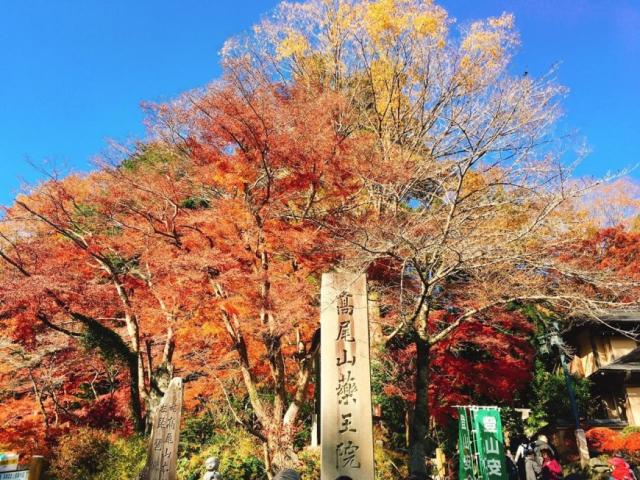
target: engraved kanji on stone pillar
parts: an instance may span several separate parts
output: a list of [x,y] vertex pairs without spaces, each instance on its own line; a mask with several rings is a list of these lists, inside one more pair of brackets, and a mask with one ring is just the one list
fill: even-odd
[[334,480],[341,476],[357,479],[374,479],[370,373],[368,312],[367,303],[366,276],[343,273],[327,273],[322,276],[321,303],[321,396],[321,480]]
[[154,415],[151,435],[149,439],[147,454],[147,462],[140,476],[141,480],[176,480],[176,466],[183,393],[183,384],[181,378],[173,378],[157,410]]

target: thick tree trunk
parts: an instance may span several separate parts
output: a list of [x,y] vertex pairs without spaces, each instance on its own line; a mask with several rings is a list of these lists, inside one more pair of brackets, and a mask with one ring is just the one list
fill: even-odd
[[149,393],[146,399],[146,428],[145,432],[148,436],[151,432],[155,415],[166,392],[173,377],[173,367],[172,358],[175,347],[175,343],[173,330],[170,326],[167,331],[167,337],[164,348],[162,360],[158,367],[154,367],[152,363],[151,348],[151,343],[147,343],[147,350],[149,378]]
[[119,359],[127,366],[129,373],[130,403],[132,416],[134,424],[135,431],[139,433],[144,433],[145,426],[140,393],[141,386],[139,373],[140,367],[140,357],[139,353],[129,347],[124,339],[116,332],[89,317],[76,313],[75,318],[82,321],[88,330],[88,336],[105,357],[115,356]]
[[279,427],[270,429],[267,439],[267,445],[266,452],[268,456],[267,463],[271,473],[275,475],[280,471],[286,468],[296,469],[299,464],[299,459],[294,450],[294,442],[295,428],[280,425]]
[[145,434],[150,436],[155,415],[167,390],[172,377],[167,369],[158,368],[153,372],[151,374],[151,387],[145,401],[146,408],[145,423]]
[[143,416],[141,400],[139,395],[138,356],[133,353],[130,353],[127,363],[130,379],[130,404],[132,416],[134,423],[134,428],[137,433],[145,433],[145,421]]
[[417,347],[416,358],[416,373],[415,382],[416,398],[410,426],[409,452],[410,456],[409,461],[409,465],[410,473],[418,478],[425,479],[427,478],[425,459],[425,453],[426,443],[429,426],[429,416],[428,391],[430,360],[430,346],[427,340],[418,337],[415,342]]

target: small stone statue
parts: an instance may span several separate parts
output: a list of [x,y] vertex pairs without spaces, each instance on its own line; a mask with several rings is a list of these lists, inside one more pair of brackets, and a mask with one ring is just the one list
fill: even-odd
[[205,464],[206,472],[202,480],[222,480],[222,476],[217,470],[219,466],[219,459],[216,457],[210,457],[206,459]]

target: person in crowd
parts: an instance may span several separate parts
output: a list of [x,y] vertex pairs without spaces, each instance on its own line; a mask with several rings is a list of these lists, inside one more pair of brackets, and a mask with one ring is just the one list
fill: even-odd
[[616,452],[612,458],[610,458],[608,462],[612,469],[610,475],[610,479],[617,480],[637,480],[630,465],[625,460],[620,452]]
[[640,470],[638,464],[634,459],[630,458],[627,457],[626,461],[629,463],[632,473],[634,476],[636,480],[640,480]]
[[552,456],[555,457],[556,453],[549,443],[549,442],[546,436],[540,433],[537,438],[532,444],[536,459],[541,466],[543,462],[542,453],[543,450],[549,450]]
[[540,476],[541,480],[559,480],[563,478],[562,469],[561,465],[555,457],[552,451],[548,448],[541,449],[542,463],[541,471]]
[[272,480],[300,480],[301,478],[299,474],[294,470],[290,469],[285,469],[281,471],[274,477],[274,479]]
[[525,452],[525,480],[538,480],[542,470],[541,462],[538,462],[536,458],[535,452],[533,448],[528,448]]
[[519,480],[519,473],[512,454],[510,450],[507,449],[506,454],[506,459],[505,459],[508,475],[509,480]]
[[517,447],[515,453],[514,462],[517,467],[520,480],[526,480],[525,460],[527,451],[531,448],[530,445],[530,441],[527,437],[521,436],[516,443]]

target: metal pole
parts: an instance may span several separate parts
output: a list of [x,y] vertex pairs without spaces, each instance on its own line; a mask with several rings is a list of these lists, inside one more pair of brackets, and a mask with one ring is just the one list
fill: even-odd
[[566,359],[564,354],[560,349],[560,358],[570,399],[572,409],[575,421],[575,437],[580,459],[580,463],[583,468],[587,467],[589,463],[589,450],[584,430],[581,429],[573,381],[569,373],[566,363]]
[[559,327],[557,322],[553,322],[552,326],[553,330],[550,341],[551,346],[556,346],[558,350],[560,361],[564,376],[575,424],[576,429],[580,429],[579,413],[578,410],[573,381],[568,370],[566,359],[562,346],[563,342],[559,332]]
[[575,432],[576,442],[579,453],[581,466],[584,468],[589,465],[589,451],[584,430],[581,429],[580,422],[579,413],[576,399],[574,383],[567,366],[566,357],[562,348],[562,341],[559,332],[558,324],[555,321],[553,325],[554,329],[554,338],[551,343],[556,345],[558,349],[560,361],[562,367],[566,385],[569,396],[575,423]]
[[566,358],[563,351],[559,349],[560,359],[570,400],[572,411],[574,417],[576,429],[580,429],[580,424],[579,415],[575,393],[573,381],[569,373],[566,362]]

